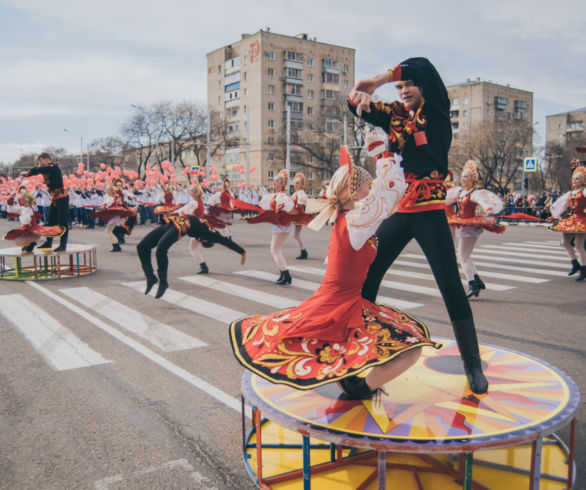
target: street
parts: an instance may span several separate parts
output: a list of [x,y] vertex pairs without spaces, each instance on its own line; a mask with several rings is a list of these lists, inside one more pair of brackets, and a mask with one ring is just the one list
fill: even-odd
[[[301,233],[310,259],[294,260],[300,250],[291,236],[284,249],[293,279],[292,286],[274,286],[278,271],[269,252],[270,226],[250,225],[236,218],[231,237],[247,251],[247,263],[240,267],[240,255],[218,245],[202,250],[211,273],[199,276],[185,237],[170,249],[169,288],[161,300],[144,294],[144,279],[136,254],[136,244],[154,225],[137,226],[120,253],[112,253],[103,228],[70,230],[69,243],[94,243],[98,250],[98,272],[84,277],[34,282],[0,281],[0,433],[0,488],[31,488],[54,489],[79,488],[111,489],[178,488],[210,489],[256,488],[242,464],[240,382],[243,371],[231,352],[227,334],[229,322],[248,314],[269,312],[298,304],[311,295],[323,276],[330,226],[317,233],[306,229]],[[484,232],[472,256],[488,288],[471,301],[480,342],[520,351],[549,362],[572,377],[584,397],[586,390],[585,371],[586,283],[567,276],[571,262],[559,244],[560,235],[539,226],[511,226],[501,235]],[[403,309],[426,323],[433,337],[454,337],[448,316],[425,257],[416,243],[412,241],[388,272],[377,301]],[[578,489],[586,479],[586,440],[582,437],[586,411],[583,400],[578,417],[577,459]],[[1,235],[18,224],[1,220]],[[558,433],[569,443],[568,426]],[[0,248],[13,246],[8,242],[0,242]]]

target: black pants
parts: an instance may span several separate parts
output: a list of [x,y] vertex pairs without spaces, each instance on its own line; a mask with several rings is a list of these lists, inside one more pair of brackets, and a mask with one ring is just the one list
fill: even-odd
[[444,210],[434,210],[417,213],[397,213],[384,220],[377,230],[378,248],[377,255],[370,267],[362,291],[362,296],[371,301],[375,301],[383,276],[405,247],[413,238],[417,241],[424,253],[429,263],[449,314],[451,321],[456,321],[472,317],[472,312],[460,278],[454,246],[446,216]]
[[144,272],[146,276],[150,276],[154,275],[151,259],[151,250],[156,247],[156,257],[159,281],[167,282],[168,258],[168,249],[180,238],[178,230],[170,223],[159,226],[146,235],[137,246],[138,255]]
[[[70,211],[69,206],[69,195],[56,200],[50,206],[49,211],[48,226],[59,225],[65,227],[65,232],[61,237],[59,246],[64,248],[67,246],[69,227],[69,215]],[[48,238],[47,241],[52,244],[52,238]]]

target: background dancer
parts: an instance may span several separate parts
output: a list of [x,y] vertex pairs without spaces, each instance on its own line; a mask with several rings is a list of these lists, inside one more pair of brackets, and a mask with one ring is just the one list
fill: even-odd
[[[308,197],[305,191],[305,187],[306,183],[304,173],[297,173],[294,178],[293,182],[295,191],[292,197],[294,204],[294,210],[301,215],[305,215],[305,208]],[[300,250],[300,255],[296,257],[297,260],[308,259],[308,254],[301,239],[301,232],[303,228],[303,224],[294,224],[294,238],[298,243]]]
[[[586,277],[586,252],[585,248],[586,234],[586,167],[577,162],[573,162],[576,166],[572,174],[572,190],[563,195],[554,202],[551,206],[551,216],[560,221],[553,225],[549,228],[554,231],[562,232],[562,237],[561,244],[571,260],[572,267],[568,275],[571,276],[579,271],[579,275],[575,281],[583,281]],[[562,219],[561,217],[569,209],[569,216]]]
[[[230,239],[221,235],[217,232],[212,230],[198,218],[194,216],[179,217],[175,216],[164,217],[164,222],[145,236],[137,246],[137,251],[147,282],[145,294],[148,294],[154,285],[159,282],[156,298],[162,297],[169,285],[167,280],[168,264],[168,249],[183,236],[187,235],[200,241],[204,247],[210,247],[217,243],[225,246],[241,255],[241,265],[245,265],[246,253],[244,249]],[[158,278],[154,273],[151,260],[151,250],[156,247],[157,272]]]
[[[69,196],[63,185],[63,177],[59,166],[53,162],[49,153],[43,152],[38,157],[38,162],[40,166],[21,173],[21,177],[28,177],[41,174],[51,196],[50,201],[49,216],[47,224],[49,226],[59,225],[63,227],[64,231],[60,239],[60,245],[53,251],[58,252],[65,252],[67,247],[69,224]],[[47,237],[44,243],[36,247],[39,249],[51,249],[52,245],[53,237]]]
[[[471,309],[459,275],[454,246],[444,208],[446,192],[444,182],[448,168],[448,153],[452,135],[449,111],[450,103],[445,86],[434,66],[426,58],[410,58],[388,71],[369,79],[359,81],[349,94],[348,108],[366,121],[385,130],[388,134],[389,151],[401,152],[408,189],[399,206],[397,213],[383,221],[376,233],[379,243],[377,257],[370,267],[363,289],[364,297],[374,302],[384,274],[412,238],[417,241],[427,258],[447,308],[470,385],[474,393],[485,393],[488,388],[488,382],[483,374],[476,332]],[[371,97],[377,88],[394,81],[402,102],[371,102]]]
[[[433,345],[425,326],[413,318],[393,308],[375,304],[361,297],[360,287],[369,265],[376,255],[376,241],[372,235],[382,220],[395,211],[406,186],[399,158],[388,154],[377,161],[377,176],[369,192],[372,179],[366,169],[352,165],[348,155],[343,148],[341,154],[341,167],[334,173],[327,191],[328,202],[309,227],[317,231],[328,221],[334,221],[328,252],[330,258],[325,275],[318,290],[308,299],[296,307],[267,315],[255,315],[232,323],[230,327],[230,339],[235,356],[243,366],[269,381],[286,384],[299,389],[309,389],[339,380],[347,399],[363,399],[371,397],[379,388],[414,364],[420,355],[419,347]],[[365,378],[356,375],[369,368],[373,368]],[[353,271],[347,270],[350,263]]]
[[467,298],[479,295],[481,289],[485,289],[485,284],[479,276],[475,265],[471,257],[472,253],[480,235],[484,229],[497,233],[505,232],[505,226],[476,214],[477,205],[489,216],[493,216],[503,210],[503,203],[497,195],[484,189],[480,189],[480,184],[475,161],[469,160],[465,165],[460,178],[462,187],[452,187],[447,191],[446,206],[456,203],[457,211],[455,215],[448,216],[448,224],[457,227],[456,235],[459,240],[458,247],[458,259],[468,282]]
[[292,278],[288,269],[286,260],[282,253],[285,242],[293,230],[291,223],[293,216],[287,212],[293,210],[294,203],[285,190],[288,184],[288,173],[286,169],[282,169],[273,180],[274,192],[264,195],[259,204],[264,211],[258,215],[248,219],[248,223],[260,223],[267,222],[271,223],[271,244],[270,248],[271,254],[280,272],[281,273],[275,283],[279,285],[291,284]]
[[101,220],[106,223],[105,232],[110,239],[112,246],[111,252],[120,252],[121,249],[118,238],[113,232],[114,228],[123,224],[125,218],[136,215],[136,210],[132,210],[127,207],[124,202],[124,197],[122,191],[118,182],[114,182],[112,186],[109,186],[106,190],[106,196],[103,205],[103,209],[96,211],[90,215],[90,218],[96,218]]

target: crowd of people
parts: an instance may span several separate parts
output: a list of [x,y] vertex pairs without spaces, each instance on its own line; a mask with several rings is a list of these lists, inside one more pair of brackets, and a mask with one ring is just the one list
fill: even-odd
[[[293,176],[294,193],[289,195],[289,172],[284,169],[275,176],[272,189],[238,186],[238,196],[229,180],[212,173],[209,181],[201,170],[177,176],[170,162],[148,169],[142,179],[136,173],[102,165],[99,172],[88,172],[80,162],[76,173],[64,176],[48,153],[39,154],[38,165],[14,179],[0,178],[0,205],[6,218],[19,220],[21,226],[5,236],[21,247],[23,255],[37,248],[66,252],[69,227],[103,225],[116,253],[135,224],[158,224],[138,244],[137,253],[146,281],[145,295],[158,283],[156,298],[162,297],[169,286],[167,274],[170,247],[184,236],[190,236],[189,248],[204,275],[210,271],[201,250],[218,243],[239,254],[244,265],[247,250],[232,238],[233,214],[239,214],[251,225],[270,223],[272,237],[267,247],[280,273],[274,284],[283,287],[293,282],[282,247],[292,234],[299,247],[299,260],[310,257],[301,237],[304,226],[317,231],[326,223],[332,224],[326,272],[318,291],[297,307],[266,315],[253,315],[230,325],[230,337],[235,356],[242,365],[266,379],[305,390],[337,380],[348,399],[370,398],[417,360],[422,346],[437,347],[424,324],[392,307],[375,303],[384,274],[412,239],[420,245],[430,265],[449,315],[471,391],[480,395],[488,390],[489,382],[483,372],[474,318],[468,299],[477,296],[485,286],[470,256],[482,231],[502,233],[506,228],[496,220],[499,215],[514,219],[553,219],[550,229],[563,233],[561,241],[573,264],[569,276],[578,273],[577,281],[586,280],[586,189],[586,168],[576,161],[570,191],[565,194],[512,194],[503,200],[482,187],[474,161],[467,162],[456,186],[447,165],[451,134],[448,93],[437,71],[426,58],[411,58],[381,74],[358,82],[348,97],[348,111],[377,129],[365,134],[365,148],[376,164],[376,177],[352,161],[343,146],[340,151],[340,166],[315,200],[307,197],[303,173]],[[380,86],[394,81],[401,102],[375,102],[371,97]],[[468,281],[468,291],[464,291],[458,268],[458,260]],[[152,266],[151,251],[155,249],[157,270]],[[52,250],[52,239],[60,236],[59,246]],[[359,374],[372,367],[365,378]]]

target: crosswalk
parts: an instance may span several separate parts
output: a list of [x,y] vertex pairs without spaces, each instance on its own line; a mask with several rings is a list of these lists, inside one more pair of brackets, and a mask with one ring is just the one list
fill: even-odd
[[[170,370],[176,369],[166,365],[164,355],[180,351],[213,347],[183,330],[166,324],[162,310],[156,310],[152,317],[118,300],[113,292],[87,287],[65,287],[50,291],[36,283],[28,283],[34,288],[82,319],[81,328],[76,331],[65,327],[58,314],[59,308],[48,311],[21,294],[0,295],[0,317],[16,328],[47,364],[56,371],[85,368],[117,361],[82,340],[84,330],[93,326]],[[236,271],[232,276],[194,275],[173,279],[171,286],[160,301],[185,311],[191,321],[198,318],[225,325],[253,313],[274,311],[296,306],[301,301],[298,297],[307,297],[318,288],[326,266],[294,265],[290,266],[294,281],[291,286],[267,289],[275,280],[275,273],[258,270]],[[473,257],[488,290],[493,293],[493,299],[524,284],[543,284],[557,277],[566,276],[569,262],[556,242],[525,242],[483,246],[477,248]],[[377,301],[404,310],[421,309],[428,302],[441,298],[424,255],[415,253],[404,253],[385,275]],[[144,297],[145,282],[133,281],[120,284],[125,288]],[[201,382],[189,374],[179,374],[193,383]],[[213,297],[212,302],[197,296]],[[237,304],[246,312],[232,308]],[[200,291],[208,291],[213,294],[202,295]],[[238,403],[230,398],[229,404]]]

